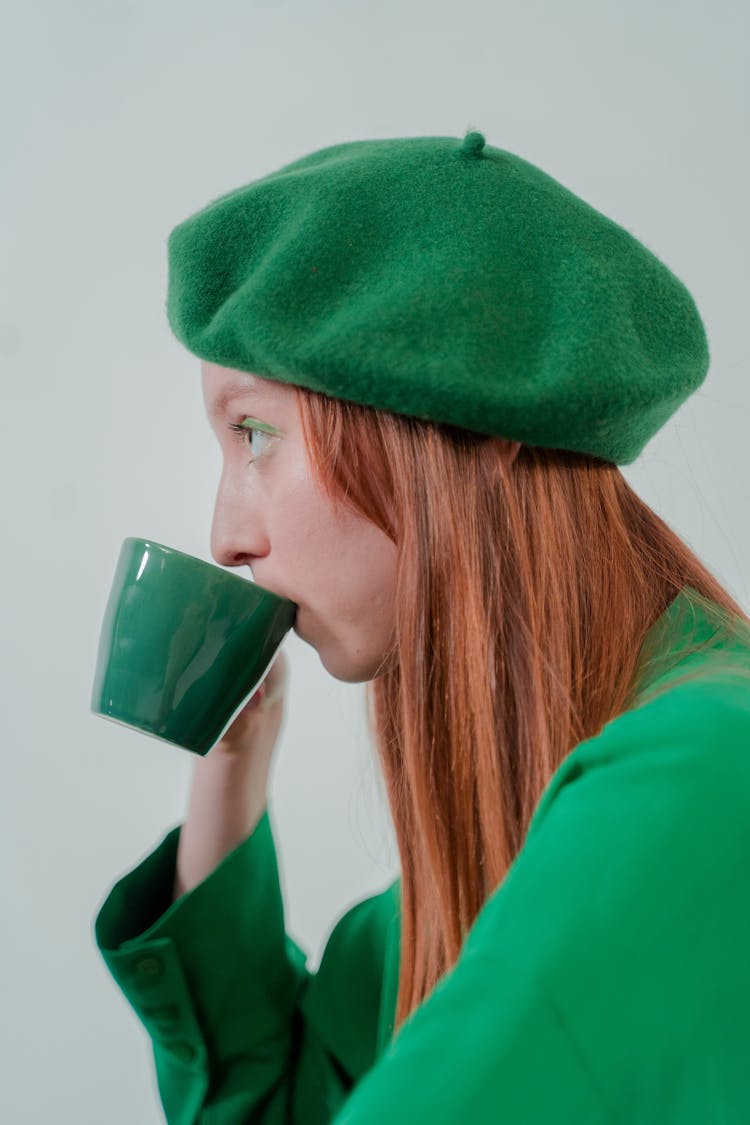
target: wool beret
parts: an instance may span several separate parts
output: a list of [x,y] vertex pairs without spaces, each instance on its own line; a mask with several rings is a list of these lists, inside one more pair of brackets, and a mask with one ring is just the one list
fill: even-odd
[[486,143],[483,133],[469,130],[463,138],[432,136],[348,141],[317,150],[217,198],[173,228],[168,238],[167,320],[178,341],[202,359],[361,404],[539,446],[583,452],[621,465],[633,462],[649,439],[704,380],[710,359],[703,323],[689,290],[641,241],[532,163]]

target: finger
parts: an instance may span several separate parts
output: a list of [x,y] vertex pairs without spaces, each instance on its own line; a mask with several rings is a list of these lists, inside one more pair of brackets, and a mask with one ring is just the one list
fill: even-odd
[[284,699],[284,684],[281,683],[264,695],[258,705],[258,709],[265,710]]

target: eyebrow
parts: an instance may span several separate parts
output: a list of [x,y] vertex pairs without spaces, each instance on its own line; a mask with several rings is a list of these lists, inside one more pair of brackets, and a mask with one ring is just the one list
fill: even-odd
[[[210,414],[216,413],[230,402],[239,397],[243,397],[250,394],[257,395],[260,389],[259,385],[255,382],[249,382],[244,386],[230,386],[222,391],[212,403],[210,407]],[[248,376],[249,381],[252,377]]]

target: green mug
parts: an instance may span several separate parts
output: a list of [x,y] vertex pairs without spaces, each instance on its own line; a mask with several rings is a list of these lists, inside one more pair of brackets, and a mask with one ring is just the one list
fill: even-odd
[[297,604],[252,582],[195,557],[147,539],[130,537],[123,542],[102,624],[91,701],[91,712],[203,756],[221,737],[265,677],[286,634],[294,624]]

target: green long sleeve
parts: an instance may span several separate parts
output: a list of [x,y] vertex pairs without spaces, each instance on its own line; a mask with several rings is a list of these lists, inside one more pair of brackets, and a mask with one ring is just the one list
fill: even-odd
[[180,826],[171,830],[151,853],[112,887],[94,922],[95,939],[107,967],[152,1040],[158,1090],[168,1125],[235,1125],[248,1122],[281,1125],[292,1120],[317,1125],[329,1122],[391,1034],[397,974],[384,972],[384,960],[398,944],[396,884],[350,908],[332,929],[316,974],[307,970],[305,953],[286,933],[275,847],[267,808],[253,833],[238,845],[201,884],[171,904]]

